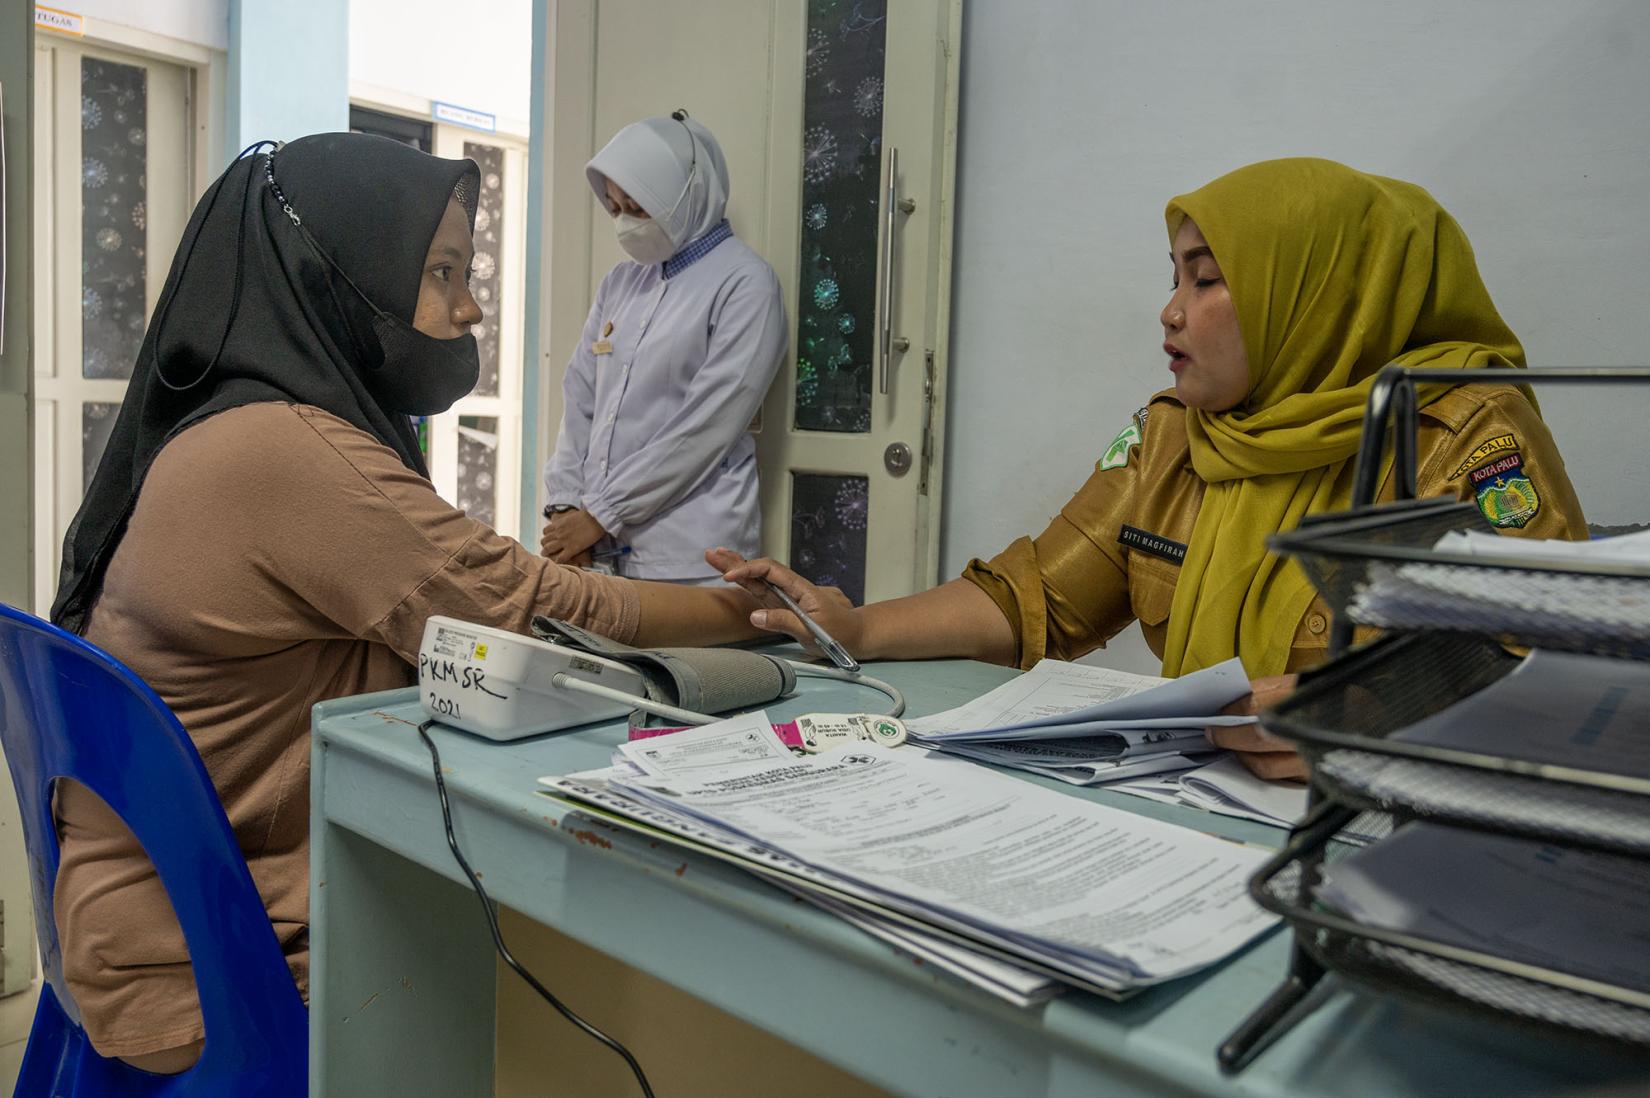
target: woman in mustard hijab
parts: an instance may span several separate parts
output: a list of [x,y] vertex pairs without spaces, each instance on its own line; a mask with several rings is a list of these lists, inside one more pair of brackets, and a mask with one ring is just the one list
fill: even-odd
[[[817,590],[778,564],[713,551],[709,559],[758,596],[762,577],[782,586],[860,659],[970,657],[1028,668],[1044,656],[1070,660],[1097,648],[1135,619],[1171,677],[1240,655],[1255,683],[1251,712],[1293,687],[1294,673],[1326,658],[1329,612],[1297,565],[1266,550],[1268,535],[1295,527],[1305,515],[1348,508],[1362,416],[1373,377],[1384,365],[1523,368],[1524,351],[1491,302],[1462,229],[1424,189],[1323,160],[1288,159],[1251,164],[1171,201],[1166,212],[1176,282],[1161,316],[1173,388],[1154,395],[1104,452],[1094,474],[1039,537],[1018,540],[988,562],[972,561],[959,579],[918,595],[854,609],[837,593]],[[1525,390],[1512,384],[1422,387],[1417,494],[1471,498],[1501,532],[1534,537],[1587,537],[1581,509],[1550,434]],[[1299,777],[1303,765],[1286,744],[1250,727],[1210,732],[1264,778]],[[752,623],[809,642],[796,618],[784,610],[758,610]]]

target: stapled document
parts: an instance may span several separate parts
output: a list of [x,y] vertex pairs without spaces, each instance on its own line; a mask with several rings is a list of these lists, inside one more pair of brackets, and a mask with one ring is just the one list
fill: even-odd
[[[758,762],[741,758],[722,775],[690,763],[688,754],[659,764],[662,774],[552,777],[543,783],[566,796],[730,852],[806,882],[1014,957],[1088,987],[1120,991],[1185,974],[1227,956],[1276,922],[1249,899],[1245,882],[1267,853],[1026,783],[956,760],[868,744],[827,755]],[[697,733],[710,743],[724,733],[709,725]]]

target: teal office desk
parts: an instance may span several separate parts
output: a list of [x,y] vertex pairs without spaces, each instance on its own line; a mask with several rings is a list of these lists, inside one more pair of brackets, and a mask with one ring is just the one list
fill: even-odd
[[[537,792],[537,777],[603,766],[625,730],[616,724],[498,745],[447,729],[431,730],[442,754],[460,844],[496,900],[900,1094],[995,1097],[1122,1098],[1135,1095],[1532,1096],[1650,1093],[1650,1061],[1611,1049],[1357,992],[1330,980],[1318,992],[1319,1008],[1239,1076],[1224,1079],[1215,1066],[1214,1047],[1274,986],[1286,969],[1287,933],[1277,931],[1211,971],[1147,991],[1122,1004],[1072,992],[1032,1011],[1016,1009],[941,974],[733,868],[583,820]],[[491,1095],[496,961],[480,908],[446,846],[428,754],[414,731],[422,716],[412,690],[331,701],[316,708],[313,736],[311,1094],[352,1098]],[[1009,671],[961,660],[871,667],[906,691],[913,716],[949,708],[1011,677]],[[1077,795],[1239,839],[1279,845],[1281,830],[1098,790],[1051,785]],[[772,708],[775,715],[860,709],[879,702],[867,689],[804,679],[802,697]],[[555,991],[555,971],[535,973]],[[567,1024],[546,1012],[546,1027]]]

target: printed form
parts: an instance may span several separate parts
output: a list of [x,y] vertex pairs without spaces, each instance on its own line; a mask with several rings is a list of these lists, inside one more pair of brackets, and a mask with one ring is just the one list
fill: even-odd
[[740,765],[737,772],[691,786],[673,777],[616,777],[615,788],[650,805],[688,815],[813,867],[901,908],[1072,964],[1087,961],[1122,984],[1148,983],[1190,972],[1229,954],[1276,922],[1248,898],[1245,882],[1267,853],[1027,784],[965,763],[865,745],[822,756]]

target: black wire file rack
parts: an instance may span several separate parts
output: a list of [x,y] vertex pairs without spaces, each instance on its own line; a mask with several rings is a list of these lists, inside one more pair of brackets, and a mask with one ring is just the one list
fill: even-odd
[[[1509,645],[1650,660],[1650,632],[1638,620],[1650,616],[1650,567],[1629,562],[1532,557],[1526,552],[1468,552],[1434,547],[1448,533],[1477,529],[1493,533],[1474,505],[1447,498],[1416,500],[1418,384],[1650,384],[1650,369],[1408,369],[1390,365],[1377,376],[1367,403],[1350,511],[1306,519],[1297,530],[1271,538],[1272,549],[1295,557],[1334,611],[1330,663],[1303,676],[1299,690],[1264,716],[1266,728],[1296,741],[1311,770],[1310,810],[1285,847],[1250,883],[1255,901],[1285,918],[1295,937],[1284,982],[1223,1042],[1216,1056],[1223,1071],[1238,1072],[1303,1014],[1308,993],[1331,971],[1373,990],[1451,1004],[1521,1022],[1650,1046],[1650,992],[1359,922],[1319,898],[1325,867],[1354,849],[1337,838],[1362,811],[1385,812],[1397,828],[1424,822],[1650,860],[1650,772],[1599,770],[1466,750],[1403,738],[1401,731],[1498,682],[1521,663]],[[1392,437],[1394,502],[1375,504],[1388,436]],[[1479,597],[1451,598],[1464,589]]]

